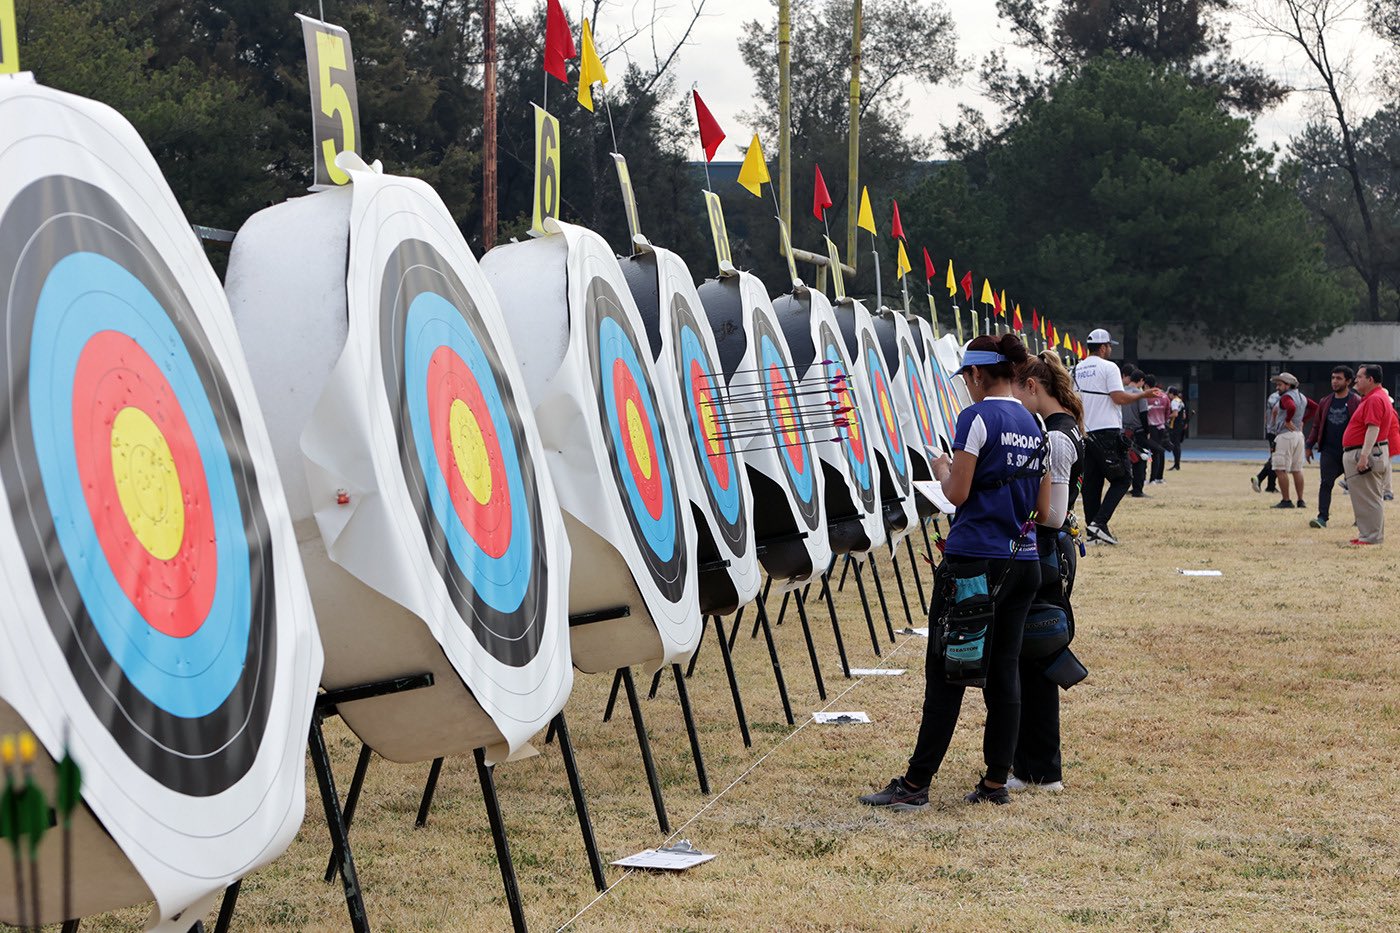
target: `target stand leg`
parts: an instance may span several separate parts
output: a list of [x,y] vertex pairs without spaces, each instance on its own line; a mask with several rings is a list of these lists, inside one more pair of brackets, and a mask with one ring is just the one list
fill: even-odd
[[648,693],[648,700],[654,700],[658,691],[662,675],[662,670],[658,669],[654,675]]
[[626,692],[642,758],[643,765],[657,817],[659,829],[663,835],[670,835],[670,827],[643,717],[630,667],[618,669]]
[[723,629],[721,616],[715,615],[713,620],[716,631],[716,639],[724,663],[742,739],[746,748],[752,748],[752,743],[746,716],[727,640]]
[[795,725],[781,664],[764,604],[760,602],[755,604],[759,621],[764,633],[784,712],[788,725]]
[[702,618],[702,627],[699,639],[690,659],[685,672],[685,677],[689,678],[693,675],[698,659],[701,647],[704,643],[704,639],[708,628],[704,623]]
[[513,928],[518,933],[524,933],[527,927],[515,872],[494,783],[494,766],[488,766],[485,761],[484,749],[478,748],[473,750],[479,781],[482,789],[483,799],[487,812]]
[[782,602],[780,605],[780,610],[774,626],[780,627],[783,623],[792,593],[792,590],[784,593]]
[[672,671],[680,702],[696,769],[699,788],[702,794],[708,796],[710,789],[687,687],[679,664],[672,664]]
[[369,933],[370,929],[341,807],[335,786],[328,750],[326,746],[322,726],[322,710],[313,711],[309,734],[309,748],[323,803],[326,819],[344,888],[347,909],[353,933]]
[[912,536],[907,536],[905,540],[912,574],[916,584],[922,616],[926,618],[928,611],[928,603],[922,583],[921,576],[912,542]]
[[[343,817],[347,834],[352,823],[368,768],[373,753],[367,745],[362,744],[356,767],[346,798],[343,810]],[[323,880],[328,884],[332,882],[339,867],[338,853],[333,852],[329,859]]]
[[913,621],[901,572],[899,568],[898,554],[897,550],[891,552],[891,562],[906,621],[906,626],[912,628],[913,626]]
[[827,697],[823,679],[807,616],[799,593],[798,598],[794,600],[810,659],[819,696],[824,701]]
[[428,816],[444,760],[441,756],[433,759],[420,803],[420,807],[414,825],[419,828],[426,827]]
[[[741,606],[736,613],[733,622],[733,626],[727,641],[728,649],[732,652],[734,648],[735,642],[745,610],[748,606]],[[760,600],[766,599],[766,591],[760,596]]]
[[603,864],[599,852],[572,746],[571,737],[562,711],[553,718],[551,725],[558,737],[573,800],[595,888],[599,892],[606,890],[607,885]]
[[241,888],[241,878],[227,887],[222,899],[219,912],[214,929],[214,933],[229,933],[234,913]]
[[846,679],[851,679],[850,669],[840,626],[835,608],[830,586],[829,572],[822,576],[821,594],[825,599],[843,672]]
[[615,676],[603,717],[603,723],[610,722],[614,712],[615,706],[622,680],[622,673],[620,668],[615,674]]
[[869,604],[863,581],[861,566],[857,562],[853,576],[856,583],[859,596],[869,632],[874,653],[877,657],[881,657],[881,649]]
[[854,558],[849,554],[847,554],[844,561],[841,576],[837,586],[837,591],[842,593],[847,578],[847,574],[854,562]]
[[872,554],[869,565],[886,628],[892,643],[896,641],[895,635],[882,583],[878,571],[877,560],[874,554]]

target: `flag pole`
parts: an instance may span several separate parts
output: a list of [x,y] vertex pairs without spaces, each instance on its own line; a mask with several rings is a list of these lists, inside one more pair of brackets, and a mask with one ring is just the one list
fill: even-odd
[[848,168],[848,240],[847,254],[854,268],[856,264],[858,199],[860,105],[861,85],[860,81],[861,61],[861,42],[863,11],[863,0],[854,0],[851,57],[851,75],[849,87]]
[[877,314],[883,305],[882,285],[881,281],[879,255],[877,247],[877,235],[871,232],[871,250],[873,259],[876,290],[876,308]]

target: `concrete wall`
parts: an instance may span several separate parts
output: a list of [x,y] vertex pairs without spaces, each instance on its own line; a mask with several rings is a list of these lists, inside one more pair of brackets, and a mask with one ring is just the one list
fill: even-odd
[[1155,325],[1144,325],[1139,332],[1138,355],[1141,359],[1200,361],[1276,361],[1286,365],[1289,361],[1300,361],[1355,364],[1359,362],[1387,362],[1400,360],[1400,323],[1382,322],[1378,323],[1354,323],[1345,325],[1319,343],[1285,348],[1274,345],[1227,350],[1217,346],[1208,338],[1197,333]]

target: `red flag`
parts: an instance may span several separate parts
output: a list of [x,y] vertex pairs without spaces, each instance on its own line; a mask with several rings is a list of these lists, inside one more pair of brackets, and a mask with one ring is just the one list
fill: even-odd
[[1001,298],[999,294],[993,291],[993,304],[995,315],[999,317],[1005,316],[1004,315]]
[[925,265],[926,281],[931,281],[937,274],[934,263],[932,260],[926,247],[923,247],[923,257]]
[[906,239],[902,225],[897,201],[892,201],[893,209],[893,218],[891,228],[891,233],[892,237],[903,240]]
[[546,35],[544,55],[544,72],[567,84],[568,80],[565,68],[565,62],[576,57],[577,53],[568,20],[558,0],[548,0],[547,7]]
[[1032,313],[1031,326],[1033,332],[1039,333],[1040,329],[1040,321],[1038,312],[1034,307]]
[[1019,305],[1016,305],[1013,314],[1013,326],[1016,331],[1019,332],[1023,331],[1023,320]]
[[1049,343],[1052,347],[1058,343],[1058,335],[1054,326],[1053,323],[1047,323],[1047,328],[1049,332]]
[[973,285],[972,271],[968,270],[964,275],[960,281],[963,290],[968,301],[972,301]]
[[824,209],[832,207],[833,202],[825,184],[819,165],[815,165],[815,182],[813,202],[813,213],[817,220],[824,220]]
[[699,96],[697,91],[693,91],[693,98],[702,146],[705,152],[707,161],[712,160],[719,145],[725,137],[724,132]]

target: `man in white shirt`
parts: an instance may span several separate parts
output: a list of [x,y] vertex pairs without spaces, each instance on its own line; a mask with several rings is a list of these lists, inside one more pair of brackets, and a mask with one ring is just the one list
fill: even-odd
[[1117,344],[1106,329],[1099,328],[1090,332],[1087,342],[1090,355],[1075,368],[1074,380],[1084,408],[1085,440],[1085,459],[1082,491],[1087,533],[1090,538],[1106,544],[1117,544],[1117,538],[1108,530],[1108,523],[1130,485],[1130,468],[1119,406],[1158,396],[1162,390],[1154,388],[1136,392],[1124,390],[1120,369],[1110,361],[1112,347]]

